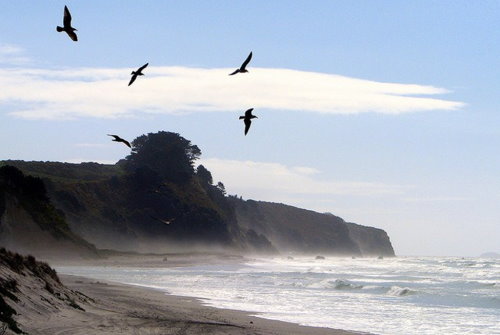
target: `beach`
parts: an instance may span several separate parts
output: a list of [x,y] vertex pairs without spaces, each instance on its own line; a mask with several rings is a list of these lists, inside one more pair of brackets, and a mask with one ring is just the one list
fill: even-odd
[[497,270],[500,264],[493,259],[438,257],[407,257],[388,259],[357,259],[333,257],[318,260],[309,256],[290,259],[282,257],[254,258],[235,255],[185,253],[156,255],[124,254],[98,260],[51,262],[58,273],[58,277],[42,264],[33,268],[28,258],[24,269],[17,272],[3,266],[0,276],[15,284],[8,286],[15,297],[7,300],[17,312],[15,319],[22,330],[29,334],[295,334],[445,334],[489,334],[498,332],[498,295]]
[[[17,284],[15,292],[17,298],[13,305],[17,311],[16,320],[22,331],[28,334],[155,334],[230,334],[295,335],[318,334],[343,335],[356,333],[328,328],[308,327],[292,323],[271,320],[253,316],[248,312],[206,306],[197,298],[170,294],[163,289],[124,284],[114,281],[92,278],[91,274],[81,276],[58,273],[59,279],[33,276],[32,272],[16,273],[3,267],[2,277],[15,279]],[[152,269],[167,268],[171,269],[197,265],[205,266],[209,264],[236,264],[242,261],[242,256],[229,255],[188,253],[184,254],[154,255],[118,254],[100,260],[72,261],[52,261],[51,264],[61,264],[58,266],[97,267],[102,269],[111,268],[121,268]]]
[[[398,335],[443,334],[458,335],[466,333],[489,334],[499,331],[499,310],[498,271],[500,263],[492,259],[449,257],[400,257],[383,259],[339,257],[327,256],[323,259],[307,256],[296,256],[291,259],[284,257],[258,257],[212,254],[179,254],[169,255],[166,263],[161,256],[143,256],[111,257],[105,261],[106,265],[98,264],[56,266],[56,270],[61,274],[91,278],[95,281],[129,284],[201,302],[205,306],[216,307],[218,311],[237,310],[260,319],[284,321],[314,327],[321,327],[377,334]],[[241,325],[246,326],[256,321],[246,319]]]
[[79,304],[85,311],[72,308],[60,308],[57,312],[48,314],[42,313],[38,315],[34,313],[28,316],[22,315],[17,319],[23,326],[23,330],[30,334],[154,334],[242,334],[311,335],[322,334],[339,335],[356,334],[351,332],[324,328],[304,327],[295,324],[264,319],[251,316],[244,312],[216,308],[204,306],[194,298],[180,297],[166,294],[161,291],[74,276],[60,275],[62,282],[69,288],[80,292],[89,298],[87,302]]

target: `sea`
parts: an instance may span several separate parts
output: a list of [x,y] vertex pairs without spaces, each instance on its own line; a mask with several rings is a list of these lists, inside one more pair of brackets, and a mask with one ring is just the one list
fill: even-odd
[[205,304],[210,306],[247,311],[259,317],[297,323],[302,325],[334,328],[379,334],[410,335],[434,334],[438,335],[489,334],[500,334],[500,259],[444,257],[350,258],[328,257],[317,259],[313,257],[254,258],[243,263],[201,265],[176,268],[142,268],[87,266],[56,266],[57,272],[159,289],[174,295],[197,297]]

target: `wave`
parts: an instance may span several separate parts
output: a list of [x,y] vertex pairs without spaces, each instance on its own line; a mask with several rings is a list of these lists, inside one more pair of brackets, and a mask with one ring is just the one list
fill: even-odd
[[500,288],[500,283],[496,282],[480,281],[468,281],[465,283],[470,284],[472,284],[480,287],[487,288]]
[[348,281],[344,280],[337,279],[329,284],[332,285],[332,288],[338,290],[345,290],[358,289],[362,289],[363,287],[363,285],[356,285]]
[[391,286],[386,293],[387,294],[393,296],[405,296],[412,295],[417,293],[418,292],[407,287]]
[[362,289],[364,285],[357,285],[351,282],[346,280],[338,279],[332,280],[328,279],[319,282],[308,285],[309,288],[325,289],[344,290],[353,290]]

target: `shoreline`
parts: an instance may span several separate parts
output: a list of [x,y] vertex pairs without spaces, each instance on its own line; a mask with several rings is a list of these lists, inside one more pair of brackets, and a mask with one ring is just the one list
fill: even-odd
[[302,326],[297,324],[261,318],[257,316],[251,316],[249,312],[218,308],[204,305],[198,298],[172,295],[162,290],[157,289],[61,274],[60,277],[64,285],[71,289],[82,293],[90,299],[83,307],[86,311],[68,310],[62,310],[50,316],[48,320],[30,320],[30,329],[26,329],[29,333],[44,334],[64,333],[79,334],[210,334],[248,335],[252,334],[273,335],[357,335],[366,333],[348,331],[337,329]]

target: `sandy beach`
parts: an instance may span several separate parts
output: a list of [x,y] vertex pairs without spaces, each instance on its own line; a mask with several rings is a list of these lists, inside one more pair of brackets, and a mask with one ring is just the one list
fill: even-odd
[[69,308],[65,308],[48,315],[40,315],[40,319],[32,315],[27,323],[21,315],[18,320],[24,326],[24,330],[31,334],[185,334],[260,334],[264,335],[277,334],[289,335],[293,334],[300,335],[327,334],[336,335],[356,333],[333,329],[305,327],[290,323],[268,320],[250,316],[244,312],[214,308],[201,305],[197,299],[168,295],[160,291],[133,286],[100,281],[74,276],[61,275],[62,282],[71,289],[79,291],[91,299],[80,305],[85,311]]
[[[351,334],[360,334],[347,331],[324,328],[306,327],[291,323],[269,320],[249,315],[247,312],[216,308],[203,305],[197,298],[171,295],[159,290],[76,276],[59,274],[59,278],[64,286],[59,287],[53,282],[56,292],[47,292],[44,282],[39,280],[33,282],[31,278],[7,272],[4,276],[16,278],[21,288],[20,301],[15,305],[18,312],[16,319],[22,330],[29,334],[144,334],[240,334],[285,335],[328,334],[332,335]],[[200,264],[243,261],[240,256],[233,256],[184,254],[170,255],[139,255],[117,255],[105,259],[84,261],[84,265],[109,266],[124,266],[173,267]]]

